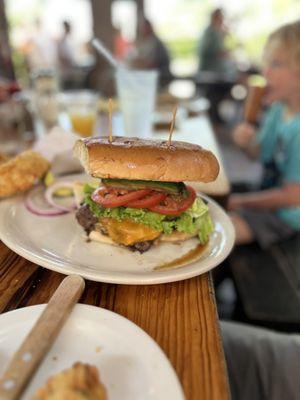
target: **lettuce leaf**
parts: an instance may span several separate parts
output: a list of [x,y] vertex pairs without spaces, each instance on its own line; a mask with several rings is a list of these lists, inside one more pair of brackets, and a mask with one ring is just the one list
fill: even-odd
[[84,187],[84,192],[85,198],[84,203],[89,206],[93,214],[99,218],[104,217],[114,218],[120,221],[122,220],[129,219],[148,226],[156,230],[165,234],[170,234],[175,230],[189,234],[197,234],[201,243],[205,243],[208,239],[209,235],[214,229],[214,225],[209,213],[209,209],[202,199],[198,197],[190,208],[184,212],[179,216],[169,216],[160,214],[144,209],[138,209],[126,207],[104,208],[100,205],[92,200],[91,196],[95,188],[87,184]]

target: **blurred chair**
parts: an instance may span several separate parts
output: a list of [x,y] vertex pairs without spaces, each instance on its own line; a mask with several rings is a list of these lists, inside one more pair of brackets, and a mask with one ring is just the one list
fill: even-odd
[[272,246],[267,250],[262,250],[258,245],[254,244],[237,247],[229,259],[233,278],[240,299],[240,303],[236,311],[235,316],[237,319],[280,330],[289,331],[300,332],[300,233],[290,239]]
[[229,77],[225,74],[207,71],[199,71],[195,78],[196,87],[198,92],[209,100],[211,106],[209,110],[209,115],[213,122],[223,122],[220,116],[219,111],[219,106],[222,100],[226,98],[230,97],[231,89],[237,82],[236,78]]
[[221,321],[221,328],[223,345],[225,354],[232,400],[280,400],[284,399],[293,400],[299,399],[300,385],[298,374],[298,368],[300,353],[300,335],[275,332],[271,330],[243,324],[225,321]]

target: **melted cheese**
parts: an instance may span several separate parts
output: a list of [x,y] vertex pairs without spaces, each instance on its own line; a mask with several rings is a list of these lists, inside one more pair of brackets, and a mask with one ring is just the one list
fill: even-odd
[[161,233],[145,225],[134,222],[130,220],[117,221],[116,219],[110,218],[101,218],[100,222],[107,232],[109,236],[114,242],[128,246],[132,245],[136,243],[156,239]]

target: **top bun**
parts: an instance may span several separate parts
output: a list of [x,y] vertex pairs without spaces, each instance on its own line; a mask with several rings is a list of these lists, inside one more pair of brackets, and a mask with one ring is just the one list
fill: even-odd
[[167,141],[153,140],[148,140],[130,137],[120,137],[114,136],[111,144],[108,137],[101,137],[81,139],[76,142],[73,150],[74,156],[78,158],[84,167],[87,173],[97,178],[104,178],[142,180],[168,181],[172,182],[191,181],[209,182],[215,180],[219,172],[219,164],[215,156],[210,152],[197,145],[184,142],[172,141],[170,147]]

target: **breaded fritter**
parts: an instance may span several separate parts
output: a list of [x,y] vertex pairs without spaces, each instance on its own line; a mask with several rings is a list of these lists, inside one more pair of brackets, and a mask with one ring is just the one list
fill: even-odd
[[0,164],[0,198],[11,196],[29,189],[34,185],[37,179],[43,177],[50,167],[50,163],[38,153],[31,151],[26,151],[9,160]]
[[8,161],[8,157],[4,154],[1,154],[0,152],[0,164],[4,163],[4,162]]
[[97,368],[88,364],[77,362],[72,367],[61,372],[50,378],[42,388],[37,391],[32,400],[107,400],[106,391],[99,379],[99,376]]

